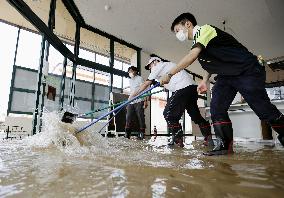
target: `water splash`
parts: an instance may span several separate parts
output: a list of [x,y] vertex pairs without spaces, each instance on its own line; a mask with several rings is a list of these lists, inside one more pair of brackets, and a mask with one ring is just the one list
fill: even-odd
[[[105,138],[95,131],[89,131],[87,128],[84,132],[76,134],[77,129],[82,127],[79,122],[74,122],[73,124],[69,124],[61,122],[61,118],[62,114],[57,112],[44,112],[42,119],[42,132],[31,137],[26,138],[24,141],[30,147],[38,149],[47,149],[54,148],[68,155],[80,157],[86,157],[117,164],[118,165],[130,165],[159,167],[176,168],[194,168],[194,166],[188,166],[188,160],[193,157],[195,158],[200,156],[202,151],[198,154],[189,143],[182,152],[186,152],[183,158],[179,158],[181,149],[179,148],[171,148],[167,146],[168,141],[167,137],[156,139],[154,142],[153,139],[141,141],[130,140],[123,137],[115,138]],[[198,168],[201,168],[200,164]]]

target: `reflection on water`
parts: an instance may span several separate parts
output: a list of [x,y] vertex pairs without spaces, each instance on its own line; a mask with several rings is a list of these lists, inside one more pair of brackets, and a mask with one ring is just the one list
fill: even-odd
[[259,143],[237,142],[235,146],[236,154],[229,156],[210,157],[201,155],[205,148],[201,147],[201,142],[187,138],[185,148],[167,148],[167,138],[163,137],[141,141],[130,140],[122,138],[104,138],[96,133],[88,131],[81,133],[75,138],[74,134],[76,125],[68,125],[58,122],[58,115],[50,113],[45,115],[44,119],[43,132],[23,140],[0,141],[0,197],[239,197],[283,197],[284,191],[284,149],[279,146],[273,147],[267,147]]

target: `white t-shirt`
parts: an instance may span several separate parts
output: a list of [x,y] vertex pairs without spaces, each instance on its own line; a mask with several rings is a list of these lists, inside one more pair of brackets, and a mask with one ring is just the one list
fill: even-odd
[[[172,77],[169,83],[164,85],[165,88],[172,92],[182,89],[190,85],[196,85],[195,81],[192,78],[185,70],[181,70],[181,71],[172,76]],[[176,64],[171,62],[159,62],[158,64],[151,69],[151,72],[148,78],[148,80],[153,80],[155,79],[159,81],[165,75],[173,68],[177,65]]]
[[[142,77],[138,75],[135,76],[129,80],[130,88],[130,94],[132,94],[139,90],[140,86],[144,83],[144,81]],[[142,101],[145,99],[137,99],[130,103],[131,104],[137,103]]]

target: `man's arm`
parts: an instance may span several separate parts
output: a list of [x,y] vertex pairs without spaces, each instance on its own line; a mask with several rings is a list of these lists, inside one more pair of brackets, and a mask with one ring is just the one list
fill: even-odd
[[152,81],[150,80],[146,80],[139,88],[138,90],[130,95],[129,98],[130,99],[138,95],[149,87],[152,83]]
[[206,71],[205,70],[205,74],[203,76],[202,82],[203,81],[207,83],[208,82],[210,77],[211,77],[211,74]]
[[211,76],[211,74],[206,71],[205,72],[204,76],[203,74],[203,78],[202,80],[198,86],[197,89],[198,93],[202,94],[205,93],[206,93],[206,92],[208,88],[207,89],[207,84],[209,80],[209,79]]
[[198,47],[193,48],[173,69],[172,68],[168,74],[168,75],[163,76],[160,82],[161,84],[162,85],[167,84],[170,80],[171,76],[175,75],[177,73],[182,70],[186,68],[194,62],[198,57],[198,56],[202,50],[202,47],[200,46],[196,46]]

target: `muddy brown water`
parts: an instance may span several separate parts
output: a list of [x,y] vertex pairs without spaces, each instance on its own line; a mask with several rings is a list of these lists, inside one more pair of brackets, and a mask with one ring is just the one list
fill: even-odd
[[[209,157],[202,154],[206,149],[201,146],[202,141],[194,141],[189,136],[185,140],[185,148],[167,147],[167,137],[158,137],[154,142],[154,138],[141,141],[129,140],[122,138],[104,138],[93,132],[87,131],[76,138],[72,133],[72,129],[65,126],[53,127],[58,124],[48,122],[49,126],[40,134],[21,140],[1,140],[0,145],[0,197],[133,197],[137,198],[144,197],[214,197],[242,198],[247,197],[268,198],[284,197],[284,149],[279,145],[275,146],[252,142],[234,142],[235,154],[227,156]],[[65,141],[65,146],[62,146],[62,141]]]

